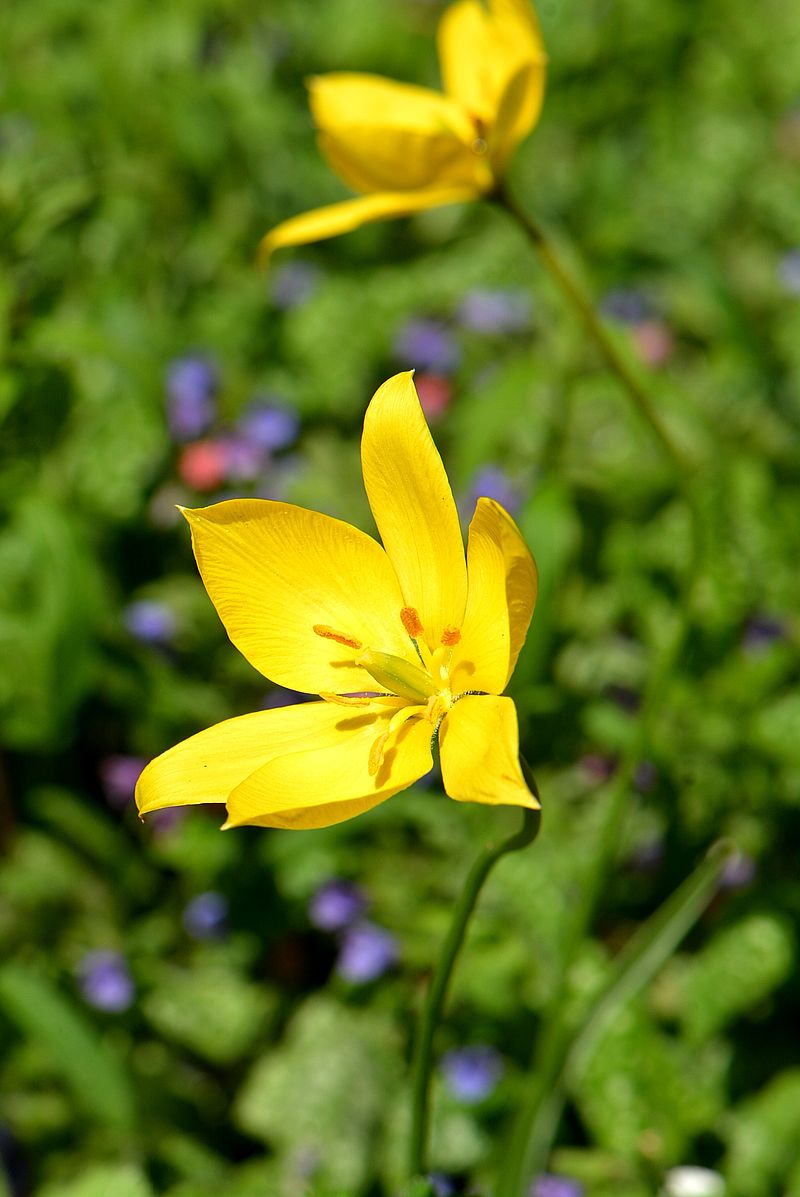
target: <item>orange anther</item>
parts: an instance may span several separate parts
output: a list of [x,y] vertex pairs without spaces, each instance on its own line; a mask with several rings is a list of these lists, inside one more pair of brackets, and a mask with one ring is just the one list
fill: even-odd
[[362,643],[358,640],[343,633],[337,631],[326,625],[314,625],[313,630],[315,634],[323,638],[332,640],[344,646],[357,650],[362,649]]
[[451,625],[447,625],[443,630],[441,636],[441,644],[447,647],[451,647],[459,643],[461,639],[461,631],[457,628]]
[[401,611],[400,615],[404,628],[409,636],[414,639],[418,639],[424,630],[418,611],[412,607],[404,607]]

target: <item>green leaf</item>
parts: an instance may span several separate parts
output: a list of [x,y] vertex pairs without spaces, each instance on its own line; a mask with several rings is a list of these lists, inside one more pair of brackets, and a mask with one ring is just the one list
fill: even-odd
[[757,1094],[739,1105],[727,1119],[727,1138],[729,1146],[724,1169],[731,1197],[769,1197],[778,1192],[789,1173],[795,1169],[800,1173],[800,1068],[783,1071]]
[[683,978],[682,1020],[686,1033],[692,1041],[699,1042],[713,1035],[763,1000],[789,976],[795,957],[795,937],[789,920],[779,914],[764,912],[747,916],[719,933],[689,964]]
[[[531,1173],[544,1168],[569,1089],[581,1093],[587,1119],[592,1122],[602,1144],[622,1153],[637,1153],[641,1118],[655,1116],[655,1109],[645,1111],[646,1102],[656,1103],[664,1133],[677,1142],[684,1142],[683,1124],[695,1128],[695,1117],[682,1118],[683,1109],[693,1101],[694,1083],[685,1081],[693,1057],[679,1057],[664,1036],[639,1011],[626,1015],[626,1004],[637,996],[673,953],[715,894],[719,877],[733,849],[728,842],[714,844],[701,865],[641,927],[618,955],[577,1035],[566,1038],[556,1050],[552,1072],[533,1079],[533,1094],[519,1119],[526,1145],[524,1172]],[[713,1102],[719,1079],[715,1061],[709,1057],[698,1070],[700,1104]],[[552,1028],[556,1045],[564,1029]],[[609,1039],[605,1051],[601,1051],[603,1034]],[[595,1070],[587,1080],[590,1064]]]
[[267,1143],[289,1163],[300,1152],[319,1161],[313,1179],[315,1187],[361,1189],[379,1158],[387,1094],[399,1088],[401,1067],[393,1030],[380,1014],[364,1010],[351,1011],[327,997],[319,996],[307,1000],[295,1016],[282,1043],[257,1061],[236,1099],[233,1116],[240,1129]]
[[153,1197],[153,1191],[146,1176],[137,1166],[130,1164],[99,1165],[89,1169],[76,1179],[68,1182],[47,1184],[36,1193],[35,1197]]
[[402,1197],[435,1197],[435,1191],[431,1183],[425,1178],[418,1177],[413,1179],[409,1185],[403,1190]]
[[252,1046],[267,1024],[276,1000],[272,992],[243,978],[237,973],[215,965],[207,965],[193,970],[170,968],[163,970],[157,986],[144,1000],[144,1011],[151,1024],[166,1037],[186,1046],[214,1064],[230,1064],[241,1058]]
[[76,1103],[88,1117],[109,1129],[132,1136],[137,1122],[131,1082],[121,1062],[90,1024],[65,996],[60,993],[45,976],[18,964],[8,964],[0,968],[0,1006],[6,1015],[23,1033],[48,1049],[54,1066],[72,1090]]

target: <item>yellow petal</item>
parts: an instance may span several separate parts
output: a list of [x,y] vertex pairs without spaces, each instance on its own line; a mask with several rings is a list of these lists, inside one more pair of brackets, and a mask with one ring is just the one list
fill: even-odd
[[514,521],[496,501],[484,497],[479,499],[469,530],[467,557],[468,575],[468,598],[461,640],[455,649],[451,664],[451,685],[454,693],[466,690],[480,690],[495,694],[502,693],[512,673],[526,636],[536,600],[538,583],[535,562]]
[[334,130],[341,127],[370,125],[380,128],[405,129],[433,136],[446,133],[468,142],[472,135],[472,126],[462,107],[441,92],[364,73],[336,72],[311,78],[308,83],[310,107],[317,129]]
[[353,663],[363,645],[416,660],[399,616],[404,604],[392,567],[379,543],[343,521],[285,503],[259,499],[238,499],[184,512],[192,531],[192,544],[202,579],[232,642],[258,670],[278,684],[301,691],[343,693],[374,689],[374,682],[364,670]]
[[489,155],[495,175],[499,177],[503,174],[508,161],[516,147],[530,131],[538,119],[544,99],[545,79],[545,67],[543,63],[523,63],[509,79],[500,99],[493,129],[488,137]]
[[477,193],[473,187],[443,187],[411,192],[385,192],[344,201],[295,216],[273,228],[261,241],[258,252],[260,263],[265,264],[272,253],[279,249],[312,243],[347,233],[369,223],[407,216],[434,207],[473,200]]
[[192,736],[163,753],[148,764],[138,779],[135,796],[139,811],[143,814],[169,806],[225,802],[232,789],[263,764],[268,757],[271,732],[276,723],[295,720],[303,704],[274,711],[260,711],[227,720]]
[[461,0],[447,7],[440,21],[437,32],[437,42],[441,70],[445,91],[461,103],[467,112],[485,121],[492,119],[495,109],[495,82],[496,66],[489,61],[495,50],[488,12],[478,0]]
[[443,721],[440,733],[441,766],[444,787],[448,795],[455,800],[493,804],[509,804],[538,809],[539,803],[525,783],[519,763],[518,732],[516,711],[511,698],[487,695],[466,697],[456,702]]
[[319,148],[334,170],[354,190],[366,192],[402,191],[433,187],[472,187],[478,191],[490,184],[485,161],[474,152],[475,128],[460,104],[438,92],[365,74],[335,73],[310,80],[310,106],[319,134]]
[[414,387],[411,371],[393,377],[380,388],[371,401],[365,417],[361,453],[364,482],[376,524],[399,581],[406,605],[418,611],[428,646],[435,648],[446,625],[461,626],[466,600],[466,566],[457,510],[442,462],[431,437]]
[[487,126],[493,168],[498,172],[515,146],[530,130],[538,118],[543,98],[546,57],[536,17],[529,0],[491,0],[488,11],[476,0],[461,0],[445,11],[438,29],[438,47],[445,90]]
[[[370,760],[375,742],[384,735],[394,711],[363,712],[325,705],[328,711],[334,710],[338,714],[334,725],[320,727],[316,713],[304,747],[299,747],[288,738],[271,755],[271,759],[239,785],[228,798],[228,827],[249,824],[268,827],[317,828],[341,822],[369,809],[412,784],[432,768],[430,724],[425,720],[408,721],[389,739],[378,772],[370,774]],[[313,712],[317,704],[310,704],[304,709]]]

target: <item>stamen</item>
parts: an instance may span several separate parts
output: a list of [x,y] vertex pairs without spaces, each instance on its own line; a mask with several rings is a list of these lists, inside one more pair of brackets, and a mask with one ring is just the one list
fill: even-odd
[[357,650],[362,649],[362,642],[356,639],[338,631],[326,625],[313,625],[313,632],[322,638],[329,639],[334,641],[344,646]]
[[371,698],[340,695],[329,692],[320,692],[320,696],[325,702],[348,707],[361,707],[368,706],[373,701]]
[[452,625],[446,625],[442,632],[440,641],[443,646],[450,647],[457,645],[461,639],[461,631],[456,627]]
[[426,712],[426,717],[430,723],[438,726],[447,711],[447,706],[441,696],[437,695],[430,698],[427,705]]
[[401,609],[400,617],[407,634],[413,639],[418,639],[424,630],[418,611],[412,607],[405,607]]
[[368,769],[369,775],[374,777],[378,772],[383,761],[383,749],[389,734],[388,732],[381,733],[373,743],[370,750],[368,765]]
[[393,735],[408,719],[425,714],[428,708],[424,706],[406,706],[395,713],[390,720],[388,730],[388,735]]

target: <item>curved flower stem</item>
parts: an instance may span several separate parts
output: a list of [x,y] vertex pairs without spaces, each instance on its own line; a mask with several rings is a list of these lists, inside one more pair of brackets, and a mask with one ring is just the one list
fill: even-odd
[[624,385],[640,415],[648,425],[675,468],[682,474],[687,467],[683,452],[662,420],[647,390],[622,353],[599,317],[591,301],[570,271],[542,227],[519,206],[504,184],[500,184],[493,197],[512,217],[524,232],[537,251],[552,276],[578,312],[586,328],[594,339],[608,366]]
[[526,847],[536,838],[541,824],[541,810],[524,809],[522,826],[507,838],[485,847],[473,864],[454,910],[452,921],[445,939],[421,1015],[414,1057],[412,1099],[412,1118],[409,1159],[411,1177],[421,1175],[426,1169],[430,1106],[430,1082],[433,1054],[433,1038],[443,1007],[452,973],[465,937],[466,930],[481,890],[495,864],[506,854]]

